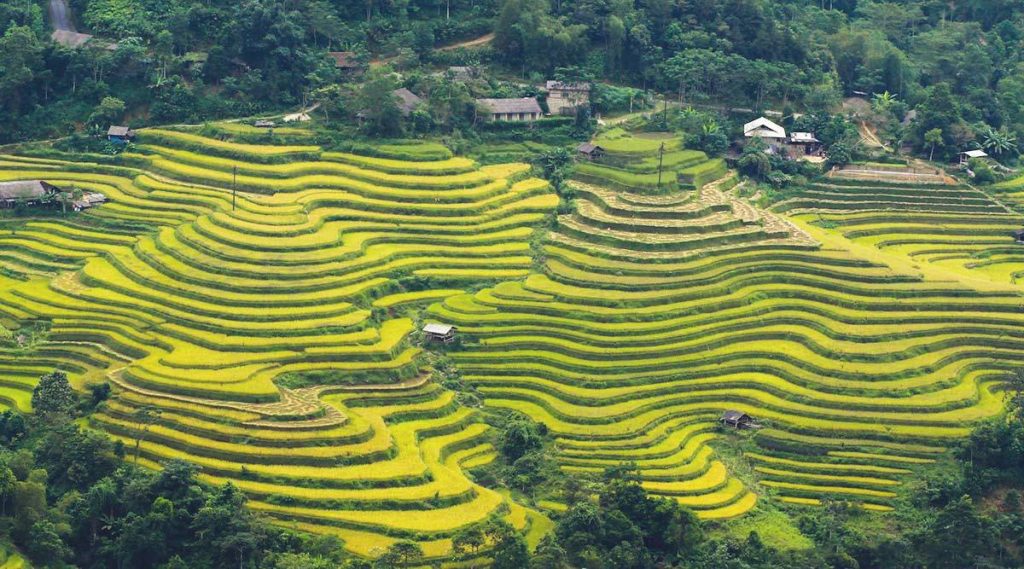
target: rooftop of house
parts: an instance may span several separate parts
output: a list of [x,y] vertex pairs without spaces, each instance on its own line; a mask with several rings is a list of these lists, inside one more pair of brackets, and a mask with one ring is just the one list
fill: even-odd
[[423,331],[428,334],[446,335],[456,330],[456,327],[452,325],[432,323],[424,326]]
[[764,117],[761,117],[744,125],[744,134],[748,137],[757,136],[767,138],[785,138],[786,134],[785,129],[776,123]]
[[550,91],[554,90],[569,91],[584,91],[589,92],[591,88],[590,84],[585,82],[565,82],[553,80],[548,80],[545,84],[546,90]]
[[749,418],[750,417],[746,414],[736,410],[728,410],[723,413],[721,419],[727,421],[737,421],[745,417]]
[[44,196],[48,193],[47,184],[38,180],[26,180],[24,181],[13,181],[0,183],[0,199],[6,200],[23,199],[37,199]]
[[819,142],[819,140],[815,138],[814,134],[809,132],[791,132],[791,139],[795,142]]
[[532,97],[526,97],[522,98],[505,98],[495,99],[491,98],[477,99],[478,103],[490,109],[493,114],[528,113],[535,113],[539,114],[543,112],[536,99]]
[[415,107],[422,103],[422,98],[421,98],[406,88],[400,88],[393,91],[393,94],[400,99],[399,106],[403,114],[407,115],[413,111]]

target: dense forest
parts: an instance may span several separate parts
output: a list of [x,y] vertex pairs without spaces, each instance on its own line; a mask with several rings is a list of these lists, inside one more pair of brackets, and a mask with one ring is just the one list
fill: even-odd
[[[1024,4],[1009,0],[962,2],[919,1],[669,0],[550,2],[546,0],[441,0],[398,2],[342,2],[335,0],[255,0],[233,3],[212,3],[195,0],[73,0],[72,5],[82,28],[117,46],[113,49],[71,49],[53,44],[41,4],[33,0],[13,0],[0,5],[0,142],[55,137],[119,119],[134,125],[200,121],[288,108],[316,99],[346,99],[337,87],[354,79],[336,71],[327,50],[354,50],[364,65],[372,58],[387,57],[411,86],[425,66],[489,64],[496,75],[537,83],[561,69],[562,75],[656,90],[688,103],[736,104],[787,111],[836,111],[844,95],[882,95],[886,138],[933,156],[946,157],[976,144],[1013,154],[1016,137],[1024,128],[1024,71],[1022,56]],[[488,48],[436,52],[435,47],[478,36],[492,30],[497,34]],[[449,130],[454,126],[442,116],[428,125]],[[350,116],[361,110],[349,104],[338,117]]]

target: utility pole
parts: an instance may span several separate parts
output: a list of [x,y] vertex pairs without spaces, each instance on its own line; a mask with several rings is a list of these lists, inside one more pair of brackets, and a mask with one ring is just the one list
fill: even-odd
[[237,164],[233,168],[232,194],[232,211],[235,211],[236,205],[236,193],[237,171]]
[[657,186],[660,191],[662,180],[662,174],[663,158],[665,147],[664,141],[662,142],[659,149],[659,159],[658,182]]

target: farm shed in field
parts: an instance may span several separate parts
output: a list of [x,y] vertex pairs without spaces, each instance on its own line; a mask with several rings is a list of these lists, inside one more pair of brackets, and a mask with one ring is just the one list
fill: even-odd
[[452,325],[432,323],[434,324],[427,324],[423,329],[425,336],[428,341],[439,341],[446,344],[454,341],[457,327]]
[[496,99],[490,98],[476,99],[477,104],[487,109],[491,121],[534,121],[542,117],[542,111],[536,99],[531,97],[522,98],[506,98]]
[[977,150],[970,150],[963,152],[959,153],[960,159],[960,165],[967,165],[971,159],[980,159],[987,158],[989,155],[984,151],[979,149]]
[[96,192],[88,192],[72,202],[72,207],[74,211],[80,211],[106,203],[107,199],[104,194]]
[[754,138],[754,137],[767,139],[771,141],[783,141],[787,138],[785,129],[776,123],[764,117],[761,117],[744,125],[744,136],[748,138]]
[[1024,229],[1013,230],[1012,235],[1016,242],[1020,243],[1024,243]]
[[29,205],[37,204],[58,193],[60,189],[46,182],[37,180],[29,181],[13,181],[0,183],[0,207],[9,208],[21,203]]
[[253,124],[257,128],[273,128],[275,125],[275,121],[265,120],[258,120]]
[[573,114],[577,108],[589,104],[589,99],[591,88],[590,83],[580,82],[573,83],[549,80],[544,85],[548,93],[547,102],[550,114]]
[[126,126],[110,126],[107,133],[107,137],[108,141],[126,143],[135,137],[135,132]]
[[593,160],[602,156],[605,151],[601,146],[589,142],[578,145],[577,151],[580,156],[588,160]]
[[754,426],[753,418],[749,415],[735,410],[727,410],[722,415],[719,421],[722,425],[739,429],[750,428]]

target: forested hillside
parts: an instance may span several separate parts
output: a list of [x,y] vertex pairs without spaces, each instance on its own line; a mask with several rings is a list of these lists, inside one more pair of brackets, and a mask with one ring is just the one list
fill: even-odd
[[[0,6],[0,142],[59,136],[105,122],[120,109],[100,106],[106,96],[126,102],[129,119],[138,124],[199,121],[297,106],[351,80],[335,69],[328,50],[353,50],[364,64],[375,58],[391,56],[410,84],[425,65],[491,63],[511,78],[538,80],[562,67],[565,74],[659,90],[686,101],[812,111],[835,110],[845,95],[889,93],[894,101],[889,138],[946,156],[991,129],[1024,130],[1024,71],[1021,67],[1023,5],[1009,0],[958,2],[923,1],[643,0],[587,0],[576,2],[537,0],[417,0],[405,2],[318,0],[251,0],[227,4],[190,0],[73,0],[71,6],[79,28],[117,46],[111,49],[72,49],[53,44],[42,5],[34,0],[12,0]],[[496,34],[489,48],[434,52],[435,47],[476,37],[493,30]],[[919,107],[918,120],[900,125],[908,110]],[[942,141],[926,141],[923,134],[940,128]]]

